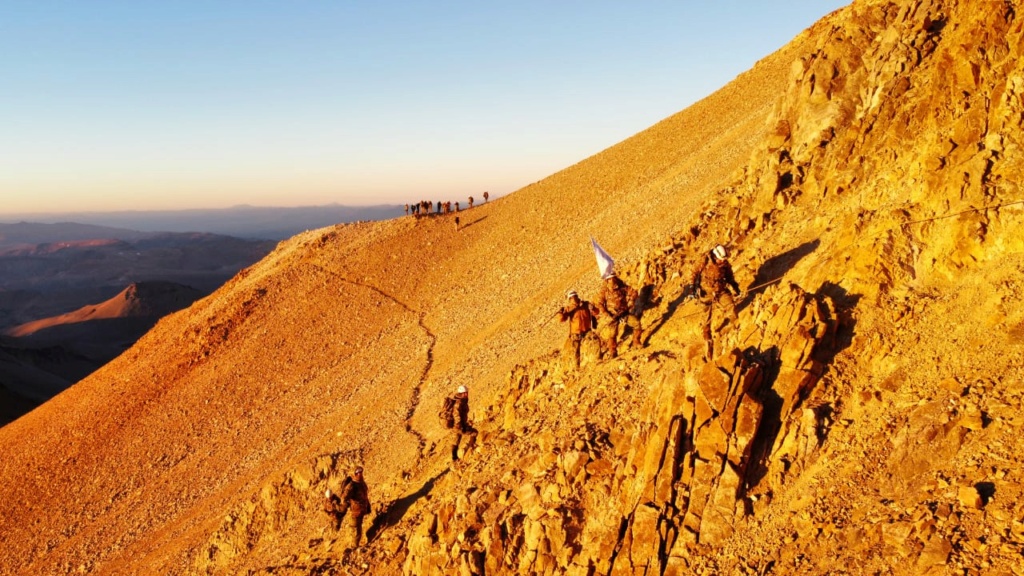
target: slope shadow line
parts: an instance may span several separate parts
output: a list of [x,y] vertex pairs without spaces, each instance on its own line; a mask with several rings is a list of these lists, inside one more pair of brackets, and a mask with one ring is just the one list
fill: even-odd
[[386,529],[398,524],[413,505],[422,498],[428,496],[439,479],[447,474],[450,470],[446,469],[425,482],[417,491],[389,503],[385,510],[376,515],[366,534],[368,543],[373,542]]
[[802,259],[816,250],[820,245],[820,239],[815,239],[766,260],[759,268],[751,285],[754,289],[748,288],[742,299],[736,305],[737,312],[744,310],[753,300],[756,295],[761,293],[776,280],[780,279]]
[[466,224],[461,227],[461,230],[464,230],[478,223],[487,218],[487,216],[483,216],[474,220]]

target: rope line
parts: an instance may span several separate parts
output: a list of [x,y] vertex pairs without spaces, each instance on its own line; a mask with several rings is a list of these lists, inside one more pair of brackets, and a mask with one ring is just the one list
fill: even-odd
[[[901,226],[905,226],[956,217],[965,214],[997,209],[1009,206],[1024,204],[1024,200],[1015,200],[1015,201],[965,210],[925,219],[914,220],[902,223]],[[745,297],[757,290],[780,282],[786,277],[781,275],[781,277],[750,287],[737,296],[741,297]],[[880,236],[885,233],[891,232],[891,230],[887,230],[873,234],[858,234],[859,239],[872,238]],[[704,309],[679,317],[682,319],[706,313]]]
[[965,214],[1002,208],[1008,206],[1024,204],[1024,200],[1019,200],[996,205],[970,209],[959,212],[947,214],[930,218],[905,222],[904,225],[908,225],[927,222],[956,217]]

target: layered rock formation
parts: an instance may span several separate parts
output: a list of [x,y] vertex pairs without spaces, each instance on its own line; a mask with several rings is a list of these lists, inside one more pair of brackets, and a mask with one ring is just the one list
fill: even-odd
[[716,335],[716,345],[729,351],[708,364],[702,360],[703,343],[693,317],[703,315],[703,304],[690,303],[675,311],[666,329],[681,329],[669,336],[666,349],[636,351],[620,360],[592,365],[583,375],[565,378],[556,357],[517,368],[509,378],[509,392],[490,412],[474,472],[441,482],[472,486],[445,508],[426,513],[410,538],[404,574],[441,574],[461,570],[474,574],[497,573],[575,574],[690,573],[701,550],[722,545],[770,502],[774,493],[812,464],[832,422],[828,404],[808,401],[836,349],[839,323],[829,297],[809,295],[797,286],[772,286],[742,313],[739,324]]

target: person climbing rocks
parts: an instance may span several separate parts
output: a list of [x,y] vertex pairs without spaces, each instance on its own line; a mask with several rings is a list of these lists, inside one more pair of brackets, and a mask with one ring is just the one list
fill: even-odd
[[627,326],[632,328],[633,334],[632,346],[640,347],[641,341],[641,332],[640,319],[632,313],[636,306],[637,294],[636,290],[624,283],[615,272],[611,271],[604,275],[604,282],[594,304],[598,314],[599,330],[598,334],[602,343],[602,357],[609,358],[617,358],[618,342]]
[[693,293],[706,308],[702,333],[707,346],[706,359],[710,360],[713,356],[713,333],[719,332],[725,325],[727,321],[735,325],[737,317],[734,295],[738,296],[741,292],[728,259],[728,251],[723,245],[717,245],[708,254],[703,262],[694,273],[691,284]]
[[351,476],[346,477],[341,486],[340,494],[332,494],[329,488],[324,492],[327,500],[325,507],[332,520],[332,526],[335,532],[340,532],[346,550],[358,548],[363,532],[363,519],[371,510],[367,486],[363,479],[363,467],[356,467]]
[[571,348],[573,356],[574,366],[577,370],[580,365],[580,350],[582,339],[593,327],[593,321],[596,310],[591,303],[580,299],[575,291],[570,290],[567,294],[567,305],[559,310],[560,322],[569,321],[569,335],[564,348],[567,354]]
[[473,208],[474,204],[474,198],[471,196],[469,196],[468,199],[468,208],[471,209]]
[[468,441],[462,446],[464,454],[468,452],[474,443],[478,431],[472,426],[468,418],[469,411],[468,390],[466,386],[460,385],[457,389],[455,395],[447,398],[442,412],[447,421],[447,426],[453,430],[453,441],[451,453],[452,462],[459,461],[459,449],[464,437]]
[[485,201],[485,203],[487,203],[489,199],[489,192],[485,191],[483,194],[483,197]]

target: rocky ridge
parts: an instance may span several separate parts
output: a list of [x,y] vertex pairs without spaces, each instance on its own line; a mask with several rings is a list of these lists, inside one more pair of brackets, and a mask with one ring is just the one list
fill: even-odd
[[[0,530],[13,571],[135,573],[140,567],[176,574],[654,574],[1019,574],[1024,546],[1020,413],[1024,354],[1022,197],[1016,184],[1021,124],[1019,45],[1023,27],[1012,2],[862,1],[828,17],[732,86],[788,86],[769,115],[751,102],[744,123],[767,122],[748,149],[726,137],[713,150],[744,150],[746,163],[725,160],[702,181],[691,168],[696,161],[661,137],[693,117],[685,115],[525,190],[478,209],[458,237],[440,220],[338,228],[299,236],[193,309],[164,320],[133,352],[65,397],[0,431],[3,443],[35,431],[37,447],[54,434],[73,439],[58,452],[99,473],[74,496],[82,513],[57,532],[43,525],[55,488],[33,483],[17,453],[0,471],[33,489],[11,488],[0,518],[23,519],[40,537]],[[552,301],[570,287],[593,293],[592,263],[559,268],[553,225],[565,236],[592,227],[607,234],[627,280],[652,296],[645,318],[647,347],[600,362],[590,341],[579,373],[564,369],[549,322]],[[683,299],[687,278],[697,259],[722,240],[728,241],[744,296],[737,323],[716,335],[714,358],[704,361],[697,303]],[[319,501],[331,467],[366,466],[374,503],[367,547],[346,555],[325,527]],[[87,461],[89,439],[63,433],[106,399],[97,390],[116,386],[140,430],[171,431],[157,449],[130,438],[116,420],[94,433],[111,447],[97,452],[122,463],[118,477]],[[436,411],[443,395],[460,382],[470,384],[480,439],[461,465],[449,467]],[[623,191],[613,201],[639,209],[582,212],[595,181]],[[160,385],[139,354],[160,350],[174,355],[171,385]],[[33,426],[58,408],[72,425],[48,433]],[[639,157],[661,147],[664,163],[645,171]],[[723,93],[693,109],[702,114],[730,99]],[[784,82],[769,82],[782,64],[791,69]],[[706,187],[681,199],[684,181]],[[157,484],[164,501],[141,495]],[[189,423],[182,433],[171,425],[178,415]],[[314,323],[307,302],[318,304]]]

